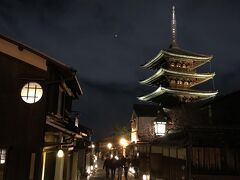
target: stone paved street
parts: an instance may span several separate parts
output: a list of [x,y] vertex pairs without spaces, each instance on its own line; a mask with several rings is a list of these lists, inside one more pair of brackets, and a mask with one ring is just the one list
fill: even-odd
[[[105,174],[105,170],[102,169],[103,165],[103,161],[99,160],[98,161],[98,168],[95,173],[93,173],[89,178],[88,176],[87,180],[106,180]],[[128,180],[135,180],[135,179],[132,174],[129,173],[128,176]],[[116,174],[114,180],[117,180],[118,173],[116,169]],[[124,176],[122,174],[122,180],[125,180]],[[109,180],[111,179],[110,177]]]

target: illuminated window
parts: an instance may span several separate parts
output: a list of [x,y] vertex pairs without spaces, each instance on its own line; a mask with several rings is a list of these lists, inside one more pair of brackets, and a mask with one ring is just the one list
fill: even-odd
[[177,67],[180,68],[181,66],[180,62],[179,64],[178,62]]
[[171,79],[170,82],[170,84],[175,84],[177,82],[175,80]]
[[75,126],[78,127],[79,125],[79,121],[78,117],[75,117]]
[[161,136],[165,135],[166,129],[166,122],[154,122],[154,127],[156,136],[157,135],[161,135]]
[[182,85],[182,81],[181,80],[177,80],[177,83],[178,85]]
[[150,180],[150,175],[143,174],[142,179],[145,180]]
[[0,149],[0,164],[5,164],[6,160],[6,149]]
[[137,139],[137,132],[131,132],[131,142],[135,142],[135,144],[138,140]]
[[189,84],[188,80],[187,82],[186,80],[184,83],[184,86],[188,86]]
[[7,155],[6,149],[0,149],[0,180],[4,180],[4,178],[6,167],[6,153]]
[[30,103],[30,104],[38,102],[41,98],[43,94],[43,90],[40,84],[39,84],[35,82],[30,82],[26,84],[25,84],[22,89],[21,92],[21,96],[24,102],[25,101],[26,103]]

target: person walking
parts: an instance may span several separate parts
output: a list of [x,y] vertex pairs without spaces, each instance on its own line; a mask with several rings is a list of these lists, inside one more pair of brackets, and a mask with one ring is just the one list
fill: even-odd
[[118,161],[118,180],[122,180],[122,176],[124,163],[124,157],[122,156]]
[[106,172],[106,179],[110,178],[109,177],[109,173],[111,165],[111,161],[109,157],[107,157],[104,162],[103,166],[103,170],[104,168]]
[[111,158],[110,161],[111,177],[111,179],[114,179],[115,177],[115,173],[116,169],[117,161],[115,158]]
[[129,179],[128,178],[128,172],[130,164],[130,158],[129,160],[128,155],[126,155],[126,156],[123,161],[124,161],[124,174],[125,180]]

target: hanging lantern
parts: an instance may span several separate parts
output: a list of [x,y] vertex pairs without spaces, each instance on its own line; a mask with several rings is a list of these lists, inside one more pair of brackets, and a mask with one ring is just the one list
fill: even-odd
[[57,157],[59,158],[63,158],[64,157],[64,153],[62,149],[59,149],[57,153]]
[[158,136],[164,136],[166,132],[166,128],[167,120],[168,119],[165,113],[161,107],[159,107],[159,109],[157,113],[157,116],[153,123],[154,123],[154,127],[155,135]]
[[166,122],[156,121],[154,121],[154,125],[155,135],[160,136],[161,136],[165,135],[166,131]]

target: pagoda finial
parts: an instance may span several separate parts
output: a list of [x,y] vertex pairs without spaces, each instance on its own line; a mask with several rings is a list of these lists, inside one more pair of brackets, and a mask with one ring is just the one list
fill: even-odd
[[177,43],[176,42],[176,23],[175,10],[175,6],[173,6],[172,9],[172,19],[171,23],[172,35],[172,45],[174,46],[175,44],[175,47]]

